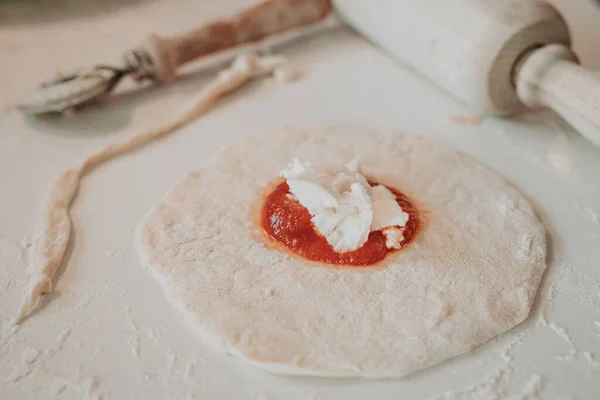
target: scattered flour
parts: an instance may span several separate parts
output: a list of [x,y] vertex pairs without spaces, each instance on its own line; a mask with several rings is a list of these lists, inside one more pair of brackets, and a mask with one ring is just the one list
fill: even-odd
[[140,336],[137,324],[132,317],[131,311],[131,307],[127,306],[125,309],[128,325],[129,329],[131,333],[131,336],[129,340],[131,347],[131,351],[134,358],[139,358],[140,354]]
[[106,251],[106,253],[109,257],[114,258],[122,259],[124,258],[124,254],[121,252],[117,250],[113,249],[110,249]]
[[144,373],[143,372],[142,377],[145,380],[149,380],[153,379],[156,375],[155,373]]
[[[575,271],[565,265],[557,265],[557,274],[553,277],[553,281],[546,294],[541,293],[541,305],[536,326],[549,329],[567,345],[568,351],[566,355],[556,355],[555,358],[567,362],[574,362],[581,358],[591,369],[600,368],[600,362],[592,352],[579,350],[568,328],[551,319],[548,314],[558,301],[566,297],[577,306],[590,307],[600,310],[600,286],[594,277],[586,276],[580,271]],[[538,373],[534,373],[519,394],[509,395],[502,387],[509,382],[514,370],[513,355],[513,347],[523,341],[523,336],[514,339],[501,349],[497,353],[501,361],[499,365],[482,379],[457,391],[447,392],[433,399],[440,400],[467,400],[474,399],[497,400],[536,400],[545,387],[546,380]],[[600,321],[595,321],[590,325],[596,328],[600,338]],[[531,330],[526,330],[522,335],[528,334]]]
[[27,237],[23,237],[19,244],[21,250],[20,255],[20,261],[23,265],[27,265],[30,263],[28,262],[32,246],[32,243],[31,238]]
[[186,367],[185,374],[185,378],[188,383],[193,384],[194,382],[192,378],[195,369],[198,361],[199,360],[193,359],[188,362],[188,363]]
[[93,399],[100,399],[103,397],[101,393],[99,393],[100,381],[96,376],[91,376],[78,379],[73,383],[81,389],[86,398]]
[[595,368],[599,368],[600,366],[600,361],[598,361],[592,353],[588,352],[584,352],[583,355],[584,360],[587,362],[590,367]]
[[532,400],[537,399],[544,387],[544,382],[543,378],[539,375],[533,374],[528,382],[524,386],[521,394],[517,395],[513,395],[507,398],[507,400]]
[[555,358],[559,360],[568,361],[572,361],[577,359],[579,352],[574,343],[566,327],[564,327],[552,321],[548,321],[544,315],[541,315],[539,321],[539,325],[550,328],[553,331],[568,345],[568,355],[556,355]]
[[[600,286],[598,282],[594,277],[586,275],[580,271],[575,271],[567,266],[558,266],[555,268],[560,268],[552,284],[547,301],[543,305],[537,325],[551,329],[557,336],[563,340],[568,347],[568,353],[565,355],[559,355],[555,356],[556,359],[564,361],[574,361],[578,359],[581,352],[577,347],[567,328],[552,320],[548,316],[548,310],[554,306],[558,297],[568,297],[569,301],[576,307],[590,307],[596,309],[600,309]],[[600,321],[596,323],[600,330]]]
[[3,381],[4,384],[17,384],[22,380],[33,375],[43,367],[47,361],[51,359],[54,355],[62,349],[64,343],[71,334],[73,330],[86,321],[69,324],[57,335],[53,343],[41,350],[22,344],[15,340],[15,336],[17,329],[11,329],[6,332],[1,328],[0,344],[4,347],[20,348],[21,357],[19,361],[13,366],[12,370]]
[[60,394],[65,390],[67,386],[67,382],[62,378],[54,377],[48,387],[49,394],[52,396],[56,396]]
[[508,383],[511,376],[514,370],[514,361],[512,353],[515,346],[523,341],[528,332],[522,332],[509,340],[497,353],[502,362],[491,372],[478,381],[455,391],[448,391],[440,395],[434,397],[430,400],[466,400],[475,399],[500,400],[506,398],[506,393],[502,386]]
[[167,363],[167,369],[166,382],[164,383],[168,384],[172,378],[173,377],[174,369],[176,363],[178,358],[177,354],[173,353],[172,349],[168,348]]
[[21,361],[26,364],[30,364],[35,361],[40,354],[39,350],[32,347],[27,346],[23,351],[22,354]]
[[475,399],[496,400],[536,400],[544,388],[544,380],[539,374],[533,374],[518,394],[509,395],[502,387],[509,382],[514,367],[512,361],[497,369],[479,381],[464,388],[458,391],[446,392],[439,396],[434,398],[436,400],[471,400]]
[[598,213],[594,210],[589,207],[581,206],[576,204],[575,207],[578,211],[584,212],[589,216],[590,220],[596,224],[600,225],[600,214]]
[[5,383],[16,383],[23,378],[27,377],[31,372],[31,370],[27,364],[20,363],[13,367],[13,370],[11,374],[6,378]]
[[6,292],[10,291],[14,283],[14,279],[10,278],[9,278],[5,280],[4,289],[2,289]]
[[154,340],[158,337],[155,329],[153,328],[148,328],[148,330],[147,334],[148,338]]
[[82,300],[76,305],[75,309],[78,310],[85,309],[90,304],[91,300],[95,295],[95,293],[91,292],[87,292],[82,295]]
[[71,378],[67,378],[56,376],[51,377],[49,385],[47,386],[48,392],[51,396],[56,396],[67,391],[77,393],[79,398],[86,400],[100,400],[105,397],[100,388],[100,379],[95,376],[83,376],[77,374]]

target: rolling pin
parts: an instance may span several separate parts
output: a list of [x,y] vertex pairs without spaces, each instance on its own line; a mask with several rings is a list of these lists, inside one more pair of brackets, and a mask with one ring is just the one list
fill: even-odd
[[593,143],[600,146],[600,75],[582,67],[570,47],[570,35],[565,21],[555,9],[546,3],[536,0],[429,0],[425,1],[403,0],[333,0],[334,7],[345,22],[397,60],[407,65],[465,103],[480,114],[509,115],[520,113],[529,108],[548,107],[560,114],[567,122]]

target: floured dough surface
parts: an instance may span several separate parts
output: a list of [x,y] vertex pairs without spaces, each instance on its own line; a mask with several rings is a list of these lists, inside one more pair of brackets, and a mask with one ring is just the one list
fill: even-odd
[[[200,337],[212,346],[242,358],[262,368],[279,373],[330,376],[396,377],[405,375],[467,351],[520,323],[528,314],[545,267],[545,231],[528,201],[494,172],[460,152],[423,137],[349,127],[302,130],[282,130],[246,138],[231,145],[208,168],[187,174],[145,218],[137,231],[140,256],[164,286],[175,307],[181,310]],[[366,176],[398,189],[420,204],[425,222],[418,237],[409,247],[389,255],[381,268],[336,268],[302,260],[257,239],[257,227],[250,215],[259,195],[294,156],[307,161],[344,165],[357,156]]]

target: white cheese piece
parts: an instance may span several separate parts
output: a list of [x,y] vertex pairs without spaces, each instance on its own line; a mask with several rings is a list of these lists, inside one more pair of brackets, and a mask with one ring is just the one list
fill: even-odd
[[360,183],[369,190],[369,195],[371,186],[369,184],[367,180],[361,172],[359,162],[357,158],[355,158],[346,164],[346,168],[355,173],[356,173],[356,177],[359,182]]
[[371,192],[373,213],[373,219],[371,227],[371,231],[374,231],[393,226],[397,226],[404,227],[408,219],[408,214],[404,212],[397,202],[393,193],[386,187],[382,185],[378,185],[371,188]]
[[401,241],[404,239],[403,234],[403,228],[408,220],[408,214],[404,212],[397,202],[393,193],[386,187],[382,185],[378,185],[371,188],[373,216],[373,221],[371,227],[371,231],[381,230],[386,239],[386,247],[389,249],[399,249]]
[[373,217],[371,206],[370,188],[364,176],[347,168],[323,164],[302,163],[298,159],[294,159],[292,163],[280,173],[282,177],[286,178],[290,191],[312,216],[312,221],[318,231],[323,235],[336,252],[342,253],[358,249],[367,241]]
[[400,243],[404,240],[403,232],[405,230],[401,227],[388,227],[383,229],[382,228],[382,233],[386,239],[386,248],[391,249],[401,249]]
[[315,229],[324,236],[335,251],[341,253],[358,249],[368,240],[369,232],[381,230],[386,238],[386,248],[400,248],[400,243],[403,239],[403,229],[409,217],[398,204],[393,193],[383,185],[371,187],[360,171],[358,160],[354,159],[344,167],[321,164],[304,163],[295,158],[292,163],[279,174],[286,179],[292,195],[310,212]]

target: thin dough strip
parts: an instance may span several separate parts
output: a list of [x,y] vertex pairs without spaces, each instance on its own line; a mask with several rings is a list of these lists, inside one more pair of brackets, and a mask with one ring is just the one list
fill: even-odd
[[101,164],[125,153],[132,151],[173,132],[203,115],[216,105],[220,99],[236,91],[252,80],[272,74],[285,63],[285,58],[278,56],[260,57],[251,54],[238,57],[229,68],[221,72],[214,81],[204,87],[194,105],[170,122],[155,129],[136,135],[121,143],[110,144],[90,156],[77,166],[63,172],[48,192],[37,224],[30,267],[30,284],[22,306],[14,322],[18,324],[32,312],[41,296],[53,292],[53,279],[64,258],[65,251],[69,243],[71,227],[70,207],[76,195],[82,178]]

